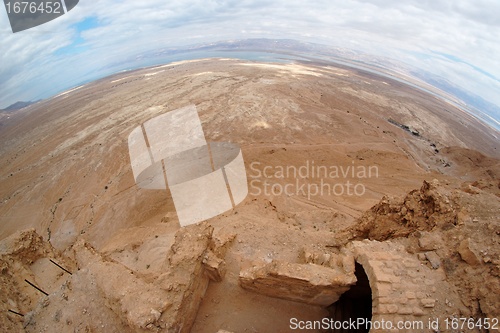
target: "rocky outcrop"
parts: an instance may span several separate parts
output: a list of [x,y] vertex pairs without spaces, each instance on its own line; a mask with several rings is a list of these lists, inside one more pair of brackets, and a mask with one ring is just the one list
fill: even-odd
[[480,257],[472,247],[470,238],[469,238],[462,240],[459,246],[458,251],[462,259],[470,265],[473,266],[479,265],[481,262],[479,258],[481,258]]
[[161,328],[166,328],[168,332],[190,332],[195,319],[199,306],[208,286],[210,277],[222,280],[224,263],[212,252],[213,245],[212,241],[213,227],[206,223],[194,224],[181,229],[175,234],[175,242],[172,247],[166,263],[166,272],[154,282],[161,288],[170,291],[169,299],[173,306],[167,309],[161,316]]
[[190,332],[200,304],[210,280],[221,281],[224,275],[225,262],[215,254],[225,252],[219,247],[228,244],[224,241],[212,242],[213,227],[205,223],[184,227],[176,233],[174,242],[164,264],[164,273],[156,277],[142,275],[101,254],[82,239],[76,242],[72,249],[78,268],[67,282],[36,305],[34,309],[25,318],[25,328],[28,333],[47,329],[60,332],[73,332],[74,326],[90,331],[129,332],[173,332],[177,333]]
[[406,237],[416,231],[432,231],[435,227],[448,228],[452,227],[458,223],[457,212],[446,192],[439,186],[439,182],[435,181],[431,183],[424,181],[422,187],[418,190],[412,191],[402,199],[384,197],[379,203],[363,214],[356,225],[347,231],[345,239],[369,239],[383,241],[389,239],[401,237]]
[[84,268],[82,274],[89,275],[94,277],[99,292],[104,295],[108,305],[119,317],[123,317],[128,325],[136,330],[147,329],[151,329],[155,327],[160,327],[159,319],[161,314],[173,304],[170,301],[168,291],[159,288],[156,285],[149,283],[121,264],[111,261],[107,261],[85,243],[81,241],[73,246],[78,261]]
[[[367,235],[385,240],[350,241],[341,247],[342,239],[313,242],[294,247],[286,259],[264,261],[240,272],[239,285],[246,290],[273,297],[323,307],[333,304],[341,309],[343,300],[354,288],[360,267],[365,271],[371,292],[373,320],[397,321],[402,320],[418,321],[433,318],[469,317],[476,318],[497,318],[499,314],[498,292],[500,288],[498,237],[500,229],[495,213],[499,211],[500,205],[494,194],[475,187],[474,191],[451,189],[432,183],[425,183],[420,190],[413,191],[401,199],[384,199],[360,219],[362,227],[350,229],[351,235]],[[163,252],[155,270],[138,270],[99,252],[81,238],[67,253],[71,258],[62,257],[41,237],[33,230],[21,232],[0,242],[0,302],[5,315],[0,317],[0,330],[35,332],[46,331],[69,332],[78,331],[101,332],[191,332],[198,310],[210,281],[224,281],[226,266],[224,259],[226,251],[232,251],[228,268],[228,283],[233,287],[238,271],[233,259],[244,253],[253,262],[258,262],[241,239],[233,243],[236,236],[232,228],[221,229],[214,235],[212,226],[202,223],[183,228],[177,232],[169,252]],[[232,325],[223,325],[205,311],[203,324],[213,321],[212,332],[222,327],[237,331]],[[202,306],[212,309],[221,297],[212,297]],[[47,296],[26,283],[25,278],[47,292]],[[48,259],[53,259],[70,271],[58,267]],[[305,308],[305,304],[293,304]],[[222,288],[219,293],[229,290]]]
[[56,257],[56,252],[49,242],[44,241],[42,237],[33,229],[27,229],[29,230],[20,231],[1,241],[0,250],[0,255],[7,255],[14,258],[27,265],[31,264],[40,258],[47,257]]
[[[416,254],[422,264],[413,268],[419,273],[407,269],[408,273],[419,274],[428,268],[440,275],[423,280],[424,284],[445,279],[448,284],[430,291],[442,297],[434,309],[435,313],[442,315],[453,308],[464,316],[496,318],[499,313],[499,305],[498,292],[500,288],[499,276],[500,272],[498,242],[500,231],[497,215],[500,208],[497,193],[497,182],[485,180],[474,184],[463,183],[461,189],[454,189],[448,186],[440,185],[438,181],[424,182],[420,189],[412,191],[403,198],[385,198],[362,215],[358,224],[339,233],[339,243],[343,238],[347,244],[352,240],[366,238],[387,243],[397,241],[406,246],[399,251]],[[456,295],[455,289],[460,296],[460,301],[451,301],[452,295]],[[432,302],[426,300],[423,308],[431,308]],[[387,269],[387,280],[396,273]],[[367,252],[368,257],[375,255]],[[383,250],[389,253],[391,248]],[[400,276],[391,277],[396,280]],[[443,303],[447,306],[439,308]],[[360,257],[355,257],[359,263]]]

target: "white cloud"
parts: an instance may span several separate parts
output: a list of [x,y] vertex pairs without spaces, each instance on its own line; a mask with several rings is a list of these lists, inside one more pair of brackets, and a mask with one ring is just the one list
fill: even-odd
[[[69,13],[49,23],[20,33],[11,34],[5,11],[0,10],[0,50],[0,108],[16,101],[46,95],[79,83],[79,79],[104,68],[115,62],[144,51],[199,42],[211,42],[224,39],[261,37],[278,38],[291,38],[357,49],[376,55],[387,56],[444,76],[500,105],[500,84],[463,63],[443,62],[433,51],[452,55],[500,78],[500,65],[494,56],[500,53],[500,2],[493,0],[461,0],[452,2],[445,0],[410,0],[318,1],[208,0],[170,1],[158,0],[130,1],[96,0],[82,1]],[[79,37],[83,39],[84,47],[80,54],[70,54],[62,58],[55,51],[74,42]],[[82,32],[80,37],[73,25],[94,16],[101,26]],[[408,51],[428,54],[436,59],[420,59]],[[47,90],[47,80],[53,85]],[[76,61],[80,66],[74,68]]]

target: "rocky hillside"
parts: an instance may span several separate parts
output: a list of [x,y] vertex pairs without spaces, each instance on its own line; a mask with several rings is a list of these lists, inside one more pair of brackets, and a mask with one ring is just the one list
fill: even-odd
[[[0,242],[2,305],[1,327],[5,330],[35,332],[46,331],[73,332],[76,326],[81,331],[132,332],[153,331],[176,332],[181,327],[183,332],[194,324],[209,282],[219,283],[231,278],[226,276],[226,257],[234,255],[246,232],[242,231],[231,234],[203,223],[179,230],[171,247],[155,266],[139,269],[120,255],[125,249],[108,249],[106,254],[98,252],[81,238],[63,256],[33,230],[22,231]],[[307,245],[307,237],[302,245],[305,250],[297,253],[300,261],[272,261],[268,269],[261,265],[241,272],[241,286],[251,291],[298,302],[328,304],[325,292],[335,293],[334,301],[353,284],[354,264],[349,264],[351,249],[361,246],[359,240],[379,241],[385,244],[387,255],[394,251],[421,262],[422,269],[444,273],[444,287],[434,292],[431,299],[443,300],[443,304],[436,316],[453,314],[478,318],[496,318],[500,316],[500,250],[500,225],[498,218],[500,211],[500,201],[496,193],[486,186],[482,189],[470,184],[463,184],[462,188],[454,188],[432,181],[400,198],[384,198],[360,217],[356,225],[339,232],[335,237],[324,238],[312,248]],[[139,243],[128,253],[138,257],[147,252],[144,242]],[[311,293],[302,293],[309,289],[324,296],[313,298]],[[329,275],[335,276],[335,283],[330,286],[326,282]],[[337,244],[334,252],[328,249],[329,244]],[[318,250],[328,254],[316,255]],[[326,281],[320,280],[320,271]]]

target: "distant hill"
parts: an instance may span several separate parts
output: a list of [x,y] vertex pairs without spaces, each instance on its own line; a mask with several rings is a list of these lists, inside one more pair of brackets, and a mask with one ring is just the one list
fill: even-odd
[[498,121],[496,124],[490,120],[493,119],[500,119],[500,107],[494,103],[490,102],[479,96],[441,77],[426,72],[418,71],[412,71],[411,74],[418,78],[419,78],[433,86],[438,88],[455,96],[467,104],[467,105],[473,113],[484,121],[492,125],[498,129]]
[[0,111],[10,112],[13,111],[19,110],[32,104],[36,103],[38,101],[30,102],[32,101],[27,102],[21,101],[19,101],[11,105],[4,109],[1,109]]

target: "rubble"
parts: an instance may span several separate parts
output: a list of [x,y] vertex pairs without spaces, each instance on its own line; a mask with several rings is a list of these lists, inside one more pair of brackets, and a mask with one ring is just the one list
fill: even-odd
[[[418,190],[413,190],[402,199],[385,197],[377,204],[363,214],[354,227],[345,231],[347,234],[346,239],[362,239],[367,238],[382,241],[391,238],[406,237],[416,231],[430,231],[437,227],[448,227],[457,223],[457,213],[453,206],[448,194],[443,192],[437,181],[431,183],[424,181],[422,187]],[[438,247],[437,240],[426,240],[424,236],[423,245],[425,246]]]
[[425,257],[429,262],[430,263],[432,268],[435,269],[439,268],[441,266],[441,262],[439,256],[433,251],[428,251],[430,252],[425,252]]
[[467,238],[462,241],[459,246],[458,251],[462,259],[470,265],[475,266],[480,264],[481,262],[479,258],[480,258],[471,247],[471,242],[470,238]]
[[[77,264],[78,269],[65,284],[47,298],[47,302],[41,302],[26,316],[25,325],[26,332],[36,332],[43,326],[43,322],[49,318],[49,313],[59,313],[58,318],[65,318],[65,321],[59,320],[52,324],[53,329],[59,332],[69,332],[74,330],[66,322],[86,326],[91,330],[99,330],[106,324],[125,332],[190,332],[200,304],[211,278],[220,282],[223,276],[224,261],[211,252],[213,227],[204,222],[181,229],[176,233],[175,240],[165,261],[164,273],[154,279],[134,272],[120,263],[105,257],[82,239],[78,240],[71,249]],[[84,316],[73,316],[81,311],[82,304],[92,304],[92,306],[83,309]],[[66,303],[69,298],[70,303],[62,308],[61,300]],[[94,319],[88,322],[87,316]]]

